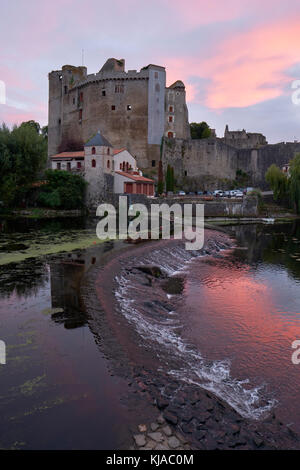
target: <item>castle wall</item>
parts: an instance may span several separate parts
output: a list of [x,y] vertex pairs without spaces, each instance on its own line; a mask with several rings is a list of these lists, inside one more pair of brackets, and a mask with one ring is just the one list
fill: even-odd
[[164,146],[163,168],[165,173],[168,164],[173,165],[175,178],[178,185],[188,186],[190,190],[198,190],[215,188],[219,180],[230,179],[234,179],[236,175],[237,161],[237,154],[236,149],[226,145],[219,139],[208,138],[210,139],[191,140],[177,139],[165,139]]
[[[188,115],[188,109],[186,103],[186,93],[184,88],[176,88],[178,89],[167,88],[165,95],[165,130],[164,134],[167,138],[169,132],[172,132],[174,138],[189,139],[190,137],[190,129]],[[169,121],[171,117],[172,121]]]
[[294,158],[295,154],[300,152],[300,143],[280,143],[276,144],[271,144],[256,150],[239,150],[237,153],[237,167],[250,175],[252,185],[260,187],[264,189],[269,187],[265,181],[265,174],[268,169],[273,163],[281,168],[293,158]]
[[222,139],[209,138],[209,139],[192,140],[176,139],[165,139],[163,155],[163,162],[164,174],[169,163],[174,169],[174,175],[178,186],[190,191],[220,189],[225,188],[231,183],[227,180],[235,180],[237,170],[241,170],[249,175],[248,185],[267,190],[268,186],[265,180],[265,174],[270,165],[274,163],[281,168],[285,164],[291,160],[300,150],[300,143],[282,143],[271,145],[267,145],[257,149],[237,149],[224,143]]
[[[139,168],[150,169],[157,165],[160,155],[160,148],[161,140],[165,130],[165,109],[166,75],[164,67],[152,65],[142,68],[140,72],[134,70],[124,71],[125,67],[124,60],[109,59],[98,73],[87,75],[86,67],[63,66],[63,70],[49,73],[49,137],[48,156],[64,151],[82,149],[85,142],[100,129],[115,148],[126,147],[137,160]],[[179,138],[188,137],[188,119],[184,87],[181,94],[176,93],[176,133]]]
[[151,66],[149,69],[148,94],[148,144],[153,145],[159,145],[160,147],[162,137],[164,133],[165,107],[165,97],[166,75],[164,68]]

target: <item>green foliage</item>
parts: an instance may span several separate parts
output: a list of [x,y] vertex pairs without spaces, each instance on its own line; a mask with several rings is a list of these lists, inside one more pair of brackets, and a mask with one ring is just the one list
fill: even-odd
[[260,190],[258,189],[253,189],[251,192],[247,193],[247,197],[250,197],[257,198],[258,204],[258,208],[259,212],[262,212],[264,210],[265,206],[262,194]]
[[290,201],[292,205],[295,209],[298,214],[300,213],[300,154],[297,154],[294,158],[290,163],[290,167],[289,190],[289,195]]
[[45,173],[45,177],[47,181],[47,184],[41,187],[41,192],[39,196],[39,202],[46,207],[66,209],[78,209],[82,207],[84,203],[84,196],[86,184],[85,180],[80,175],[72,174],[71,172],[59,170],[47,170]]
[[194,123],[196,122],[190,123],[191,138],[194,139],[202,139],[207,138],[211,136],[211,130],[206,122],[202,121],[201,123]]
[[174,172],[173,168],[169,165],[167,166],[166,179],[166,190],[167,192],[171,191],[170,192],[174,191]]
[[20,126],[14,126],[11,131],[4,123],[0,128],[0,165],[1,169],[0,176],[0,199],[4,202],[5,206],[10,207],[18,204],[24,199],[33,182],[37,180],[38,174],[44,169],[47,157],[47,141],[44,136],[40,134],[40,125],[34,121],[23,122]]
[[163,193],[164,189],[163,173],[163,169],[162,162],[160,159],[158,169],[158,180],[157,191],[159,195]]
[[267,182],[270,186],[273,191],[274,195],[274,200],[282,201],[287,197],[288,193],[288,179],[286,175],[273,163],[268,169],[266,173],[265,178]]

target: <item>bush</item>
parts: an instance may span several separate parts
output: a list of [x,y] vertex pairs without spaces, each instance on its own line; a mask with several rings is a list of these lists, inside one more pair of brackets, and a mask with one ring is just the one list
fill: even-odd
[[45,179],[47,180],[47,184],[43,185],[39,196],[39,202],[43,205],[47,207],[65,209],[79,209],[83,207],[86,182],[80,175],[73,174],[67,171],[59,170],[47,170],[45,173]]

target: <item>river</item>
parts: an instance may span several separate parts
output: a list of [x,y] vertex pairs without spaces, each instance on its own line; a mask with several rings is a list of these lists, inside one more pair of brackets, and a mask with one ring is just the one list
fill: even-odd
[[[282,420],[300,433],[300,407],[298,403],[298,392],[300,385],[300,365],[294,365],[291,360],[293,340],[300,339],[300,223],[294,222],[269,225],[255,224],[223,227],[235,241],[233,247],[218,241],[215,248],[200,256],[188,254],[181,250],[153,249],[138,260],[133,258],[133,263],[155,264],[172,277],[180,279],[180,292],[171,293],[142,305],[143,292],[139,292],[134,277],[119,275],[115,296],[117,307],[129,329],[134,329],[140,340],[141,348],[160,356],[160,364],[168,375],[179,382],[192,382],[221,397],[245,417],[258,421],[273,410]],[[0,444],[2,448],[49,449],[112,449],[127,446],[128,431],[138,419],[133,409],[129,410],[120,397],[128,395],[128,380],[113,373],[100,337],[91,321],[80,293],[81,281],[100,264],[106,254],[119,249],[119,242],[97,243],[93,221],[66,219],[42,221],[2,221],[0,236],[0,339],[6,342],[7,362],[0,366],[0,407],[1,411]],[[168,302],[165,312],[153,307]]]

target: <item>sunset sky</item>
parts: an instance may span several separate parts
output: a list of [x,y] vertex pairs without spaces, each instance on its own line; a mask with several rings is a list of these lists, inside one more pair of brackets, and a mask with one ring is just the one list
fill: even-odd
[[84,63],[88,68],[88,73],[97,73],[108,57],[126,58],[126,69],[139,69],[143,66],[152,63],[167,67],[167,85],[178,79],[183,80],[186,86],[190,121],[206,121],[222,137],[226,123],[232,129],[245,129],[251,132],[263,132],[270,143],[300,139],[300,105],[292,104],[292,80],[300,80],[300,0],[294,0],[166,0],[112,0],[108,1],[98,0],[11,0],[7,2],[1,1],[0,32],[1,44],[0,79],[6,83],[6,104],[0,104],[0,122],[11,124],[34,118],[42,124],[47,124],[48,71],[60,69],[63,64],[81,65],[84,48]]

